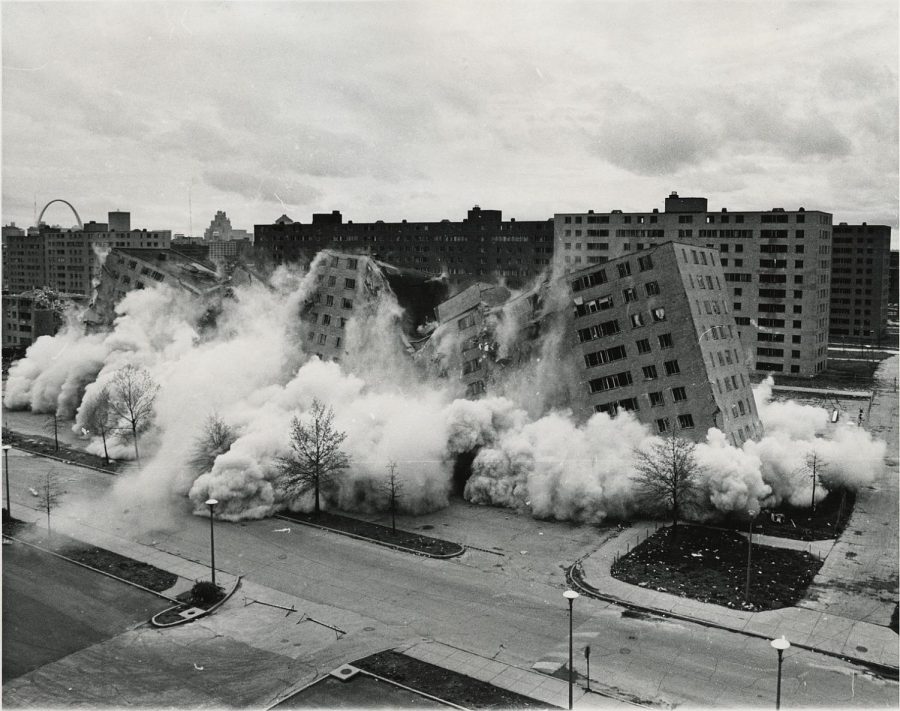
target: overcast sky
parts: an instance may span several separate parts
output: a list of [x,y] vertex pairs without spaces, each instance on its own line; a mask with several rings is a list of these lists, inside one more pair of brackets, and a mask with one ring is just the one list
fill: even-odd
[[[130,210],[133,226],[201,233],[217,210],[226,210],[235,227],[249,229],[283,214],[307,223],[311,213],[340,209],[352,221],[461,219],[471,205],[503,210],[504,218],[545,219],[560,211],[660,208],[669,191],[710,197],[710,209],[817,209],[832,212],[836,221],[898,225],[898,2],[716,2],[483,3],[479,2],[166,3],[2,3],[2,135],[3,223],[33,224],[35,210],[54,197],[73,202],[84,220],[105,221],[107,210]],[[57,203],[44,221],[69,225],[73,218]]]

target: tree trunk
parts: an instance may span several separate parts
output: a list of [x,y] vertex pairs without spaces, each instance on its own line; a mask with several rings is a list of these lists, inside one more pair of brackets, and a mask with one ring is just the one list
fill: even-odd
[[395,512],[396,508],[395,503],[395,498],[392,494],[391,503],[392,527],[392,534],[396,534],[396,529]]
[[104,459],[106,464],[109,465],[109,460],[105,430],[102,430],[101,433],[103,443],[104,451]]
[[318,517],[320,513],[319,488],[319,478],[316,474],[314,481],[314,488],[315,498],[314,507],[315,515]]
[[137,462],[140,463],[140,460],[138,446],[138,438],[136,428],[136,424],[132,422],[132,427],[135,453]]
[[58,434],[58,419],[55,413],[53,417],[54,419],[54,431],[55,451],[57,452],[59,451]]

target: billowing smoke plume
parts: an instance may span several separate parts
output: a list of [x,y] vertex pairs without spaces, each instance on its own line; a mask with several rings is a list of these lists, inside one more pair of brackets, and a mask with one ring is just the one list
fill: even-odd
[[[369,511],[385,509],[389,500],[384,486],[392,462],[403,487],[400,508],[416,514],[447,505],[457,458],[465,454],[473,461],[464,496],[473,502],[524,509],[540,517],[591,522],[640,514],[642,504],[636,495],[634,449],[648,446],[656,437],[627,412],[613,419],[601,413],[578,423],[557,399],[568,381],[553,358],[561,336],[551,322],[519,363],[509,349],[498,355],[508,369],[494,396],[474,401],[459,399],[460,384],[452,373],[445,378],[423,373],[407,356],[405,344],[395,335],[400,308],[388,290],[366,308],[358,308],[345,329],[346,352],[339,365],[306,353],[299,315],[314,287],[320,258],[305,275],[279,268],[266,285],[257,281],[234,289],[234,298],[224,298],[210,326],[206,305],[163,285],[129,293],[117,308],[117,319],[109,333],[85,335],[72,323],[55,336],[40,338],[11,370],[5,396],[6,406],[76,418],[74,431],[83,431],[82,402],[89,403],[123,365],[145,369],[159,386],[154,428],[143,436],[141,466],[118,482],[114,493],[122,502],[138,500],[159,522],[159,509],[186,501],[199,512],[208,496],[220,500],[219,512],[227,519],[260,518],[284,508],[311,509],[312,499],[284,500],[280,462],[290,451],[290,418],[307,412],[315,398],[334,408],[336,428],[348,434],[343,447],[352,461],[324,506]],[[755,391],[766,436],[735,449],[716,428],[697,447],[708,515],[780,503],[809,505],[812,480],[802,471],[807,456],[814,451],[827,465],[820,476],[819,497],[835,486],[857,487],[869,481],[884,457],[884,446],[852,423],[831,424],[824,409],[772,401],[770,382]],[[213,413],[231,431],[227,451],[211,453],[212,468],[199,472],[192,466],[204,425]],[[527,309],[495,315],[500,335],[520,328],[529,316]],[[114,456],[129,457],[130,447],[119,444]]]

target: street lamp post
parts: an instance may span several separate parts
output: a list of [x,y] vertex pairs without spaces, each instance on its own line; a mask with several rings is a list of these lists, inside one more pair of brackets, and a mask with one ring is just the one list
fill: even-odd
[[204,503],[209,507],[210,515],[210,531],[211,553],[211,573],[213,586],[216,586],[215,554],[214,551],[214,509],[218,502],[215,498],[210,498]]
[[781,686],[782,670],[783,652],[791,646],[789,641],[782,635],[779,639],[771,640],[770,645],[777,650],[778,656],[777,682],[776,699],[776,709],[780,709]]
[[566,590],[563,594],[568,601],[569,605],[569,646],[568,701],[568,707],[571,711],[573,707],[573,684],[574,680],[573,657],[573,603],[575,599],[579,597],[578,593],[572,590]]
[[758,512],[752,509],[748,511],[749,516],[748,539],[747,569],[746,573],[745,594],[745,601],[749,603],[750,599],[749,596],[750,592],[751,570],[752,548],[752,530],[753,522]]
[[8,452],[11,448],[11,445],[4,445],[2,446],[4,457],[5,485],[7,508],[7,513],[10,519],[12,518],[11,513],[11,504],[9,482]]

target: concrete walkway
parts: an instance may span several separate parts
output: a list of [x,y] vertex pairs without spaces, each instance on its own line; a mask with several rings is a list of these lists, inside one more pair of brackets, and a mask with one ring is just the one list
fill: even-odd
[[[538,672],[515,667],[432,640],[425,640],[398,647],[397,651],[420,660],[491,684],[498,687],[562,708],[568,708],[568,681]],[[587,691],[576,682],[573,688],[573,702],[579,709],[592,708],[621,708],[634,706],[623,701]]]
[[897,600],[898,584],[898,539],[900,535],[898,524],[898,447],[900,443],[898,432],[898,398],[893,385],[900,359],[895,356],[883,361],[875,375],[877,386],[869,415],[864,421],[864,427],[888,445],[883,465],[872,483],[858,492],[853,514],[845,530],[810,587],[807,597],[800,603],[800,607],[827,613],[852,620],[883,625],[889,624]]

